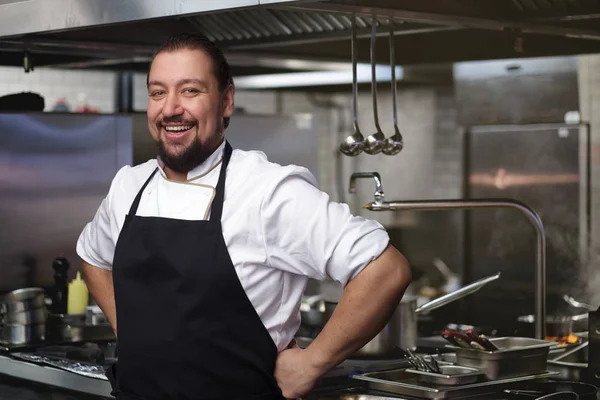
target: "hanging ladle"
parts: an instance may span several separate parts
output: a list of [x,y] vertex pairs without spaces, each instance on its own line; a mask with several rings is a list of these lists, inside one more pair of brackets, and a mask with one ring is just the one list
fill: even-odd
[[352,49],[351,53],[352,59],[352,71],[353,75],[352,90],[352,97],[353,119],[354,133],[346,138],[340,145],[340,151],[344,154],[350,156],[355,156],[361,153],[364,147],[364,137],[360,131],[358,124],[357,111],[357,67],[356,34],[356,16],[353,14],[352,21],[352,28],[351,43]]
[[395,133],[385,141],[385,145],[382,151],[385,155],[394,155],[399,153],[403,148],[403,138],[397,124],[397,105],[396,107],[397,92],[395,71],[396,67],[395,63],[394,40],[394,26],[393,21],[391,18],[389,23],[390,35],[389,39],[390,53],[391,72],[392,88],[393,123]]
[[370,51],[372,80],[371,85],[373,100],[373,109],[376,132],[366,138],[364,146],[364,152],[368,154],[376,154],[381,152],[384,148],[386,139],[384,134],[381,130],[379,123],[377,104],[377,84],[376,75],[375,52],[375,48],[377,24],[375,15],[372,20],[371,39],[371,47]]

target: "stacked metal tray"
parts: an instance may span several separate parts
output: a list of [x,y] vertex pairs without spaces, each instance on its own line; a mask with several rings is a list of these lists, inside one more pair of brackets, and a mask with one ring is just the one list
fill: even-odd
[[549,349],[557,343],[545,340],[522,337],[503,337],[489,340],[499,349],[496,351],[484,351],[472,349],[456,348],[456,352],[457,364],[462,366],[475,368],[484,372],[488,380],[492,380],[536,374],[547,371],[547,364]]
[[396,395],[410,396],[418,398],[437,400],[440,399],[455,399],[470,396],[494,393],[506,388],[512,388],[516,383],[534,380],[548,379],[557,375],[557,372],[546,372],[538,374],[495,380],[496,381],[482,381],[474,383],[461,385],[444,385],[432,383],[426,383],[419,380],[416,375],[406,371],[405,369],[399,369],[388,371],[363,374],[353,376],[354,379],[364,381],[369,389],[374,390],[392,393]]
[[465,367],[457,365],[439,365],[440,372],[431,372],[412,369],[407,369],[406,371],[417,375],[418,382],[432,383],[444,385],[459,385],[477,382],[483,374],[480,370],[473,368]]
[[550,378],[558,374],[547,370],[547,361],[550,348],[556,344],[550,341],[518,337],[502,337],[489,340],[499,349],[495,351],[485,351],[473,349],[456,348],[455,359],[444,357],[438,364],[446,364],[446,370],[441,374],[405,369],[371,373],[353,376],[353,378],[366,382],[368,388],[402,395],[428,399],[448,399],[496,392],[509,386],[513,386],[518,382]]

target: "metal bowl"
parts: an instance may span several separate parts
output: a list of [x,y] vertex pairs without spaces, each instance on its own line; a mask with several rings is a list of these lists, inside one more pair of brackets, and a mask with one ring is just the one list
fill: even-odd
[[[338,303],[328,301],[321,299],[311,301],[303,301],[300,307],[302,324],[312,327],[316,327],[323,328],[331,316]],[[316,298],[320,296],[313,296]]]
[[41,295],[43,296],[44,292],[42,288],[34,287],[29,288],[25,288],[14,290],[2,296],[2,302],[10,302],[26,300],[30,299],[35,298]]
[[[545,319],[546,337],[556,337],[560,338],[569,336],[569,334],[573,332],[573,323],[574,321],[572,316],[552,315],[547,315]],[[519,335],[525,336],[529,336],[534,333],[535,319],[535,315],[524,315],[517,318],[518,326],[519,324]]]
[[0,327],[0,337],[2,342],[12,344],[25,344],[38,342],[45,340],[45,324],[30,325],[14,324],[8,324]]
[[43,324],[47,321],[48,312],[46,306],[41,308],[37,308],[24,311],[15,312],[11,312],[0,314],[0,322],[7,324],[20,324],[24,325],[35,324]]
[[25,288],[12,291],[4,295],[0,299],[0,311],[3,311],[4,313],[19,312],[45,307],[45,297],[43,289],[35,287],[30,288]]

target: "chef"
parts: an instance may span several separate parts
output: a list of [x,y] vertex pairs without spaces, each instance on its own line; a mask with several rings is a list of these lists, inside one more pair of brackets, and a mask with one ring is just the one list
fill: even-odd
[[[157,50],[148,73],[148,128],[157,146],[158,157],[134,167],[125,166],[119,170],[92,221],[85,226],[76,246],[83,263],[83,272],[91,294],[106,315],[118,339],[119,359],[107,372],[117,399],[238,399],[267,400],[297,398],[311,392],[319,378],[373,338],[389,320],[411,279],[406,258],[390,245],[387,233],[379,223],[351,215],[346,204],[330,202],[327,194],[317,189],[314,177],[303,167],[271,164],[262,152],[233,149],[223,135],[234,109],[234,86],[229,65],[220,50],[204,36],[182,34],[171,37]],[[344,287],[340,302],[324,329],[306,349],[296,347],[293,338],[300,325],[299,304],[309,278],[334,280]]]

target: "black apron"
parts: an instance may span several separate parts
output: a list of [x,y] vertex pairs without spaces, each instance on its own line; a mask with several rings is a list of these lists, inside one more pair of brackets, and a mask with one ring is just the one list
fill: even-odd
[[209,220],[192,221],[154,217],[135,216],[142,194],[158,170],[153,172],[138,193],[130,208],[117,242],[113,264],[113,275],[117,317],[118,341],[118,363],[110,367],[107,373],[113,387],[113,394],[119,399],[194,399],[203,400],[230,399],[283,400],[282,395],[273,375],[277,352],[276,346],[242,287],[231,260],[223,237],[221,223],[227,166],[232,152],[231,146],[227,142]]

